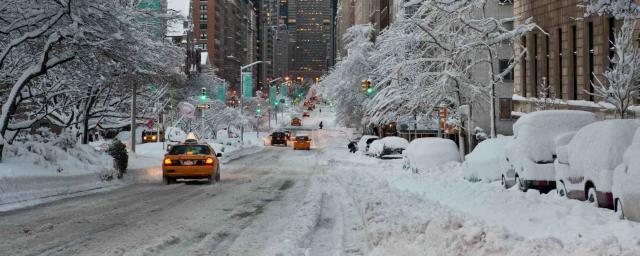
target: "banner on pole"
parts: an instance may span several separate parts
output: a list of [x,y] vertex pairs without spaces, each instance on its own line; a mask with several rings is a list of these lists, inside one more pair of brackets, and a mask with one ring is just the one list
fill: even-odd
[[281,87],[280,94],[281,97],[285,97],[288,96],[288,88],[286,83],[282,83]]
[[269,99],[270,103],[275,104],[277,96],[277,87],[275,86],[271,86],[269,89]]
[[243,72],[242,75],[242,82],[244,98],[249,98],[253,97],[253,73],[251,72]]
[[219,82],[218,84],[217,82],[216,89],[217,87],[216,96],[217,100],[218,100],[224,103],[226,99],[226,84],[224,83]]

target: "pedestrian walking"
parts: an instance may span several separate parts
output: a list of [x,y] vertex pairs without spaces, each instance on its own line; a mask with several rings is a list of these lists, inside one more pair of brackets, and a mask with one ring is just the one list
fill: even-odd
[[348,145],[348,146],[350,153],[355,153],[357,150],[357,148],[354,142],[352,140]]
[[323,122],[321,121],[319,125],[319,128],[322,129],[323,129]]

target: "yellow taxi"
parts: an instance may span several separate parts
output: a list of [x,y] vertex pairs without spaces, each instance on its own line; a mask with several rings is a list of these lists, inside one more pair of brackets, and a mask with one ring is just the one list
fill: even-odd
[[175,182],[179,179],[207,179],[207,182],[211,184],[215,180],[216,182],[220,181],[220,162],[218,158],[223,155],[215,152],[213,148],[206,144],[197,143],[197,141],[188,140],[184,143],[172,146],[164,158],[162,167],[163,181],[167,185]]
[[302,135],[298,136],[296,136],[294,141],[293,144],[293,149],[296,150],[310,150],[311,148],[311,140],[308,136]]
[[294,117],[291,121],[291,126],[299,126],[303,125],[301,123],[301,119],[300,119],[296,117],[295,119]]

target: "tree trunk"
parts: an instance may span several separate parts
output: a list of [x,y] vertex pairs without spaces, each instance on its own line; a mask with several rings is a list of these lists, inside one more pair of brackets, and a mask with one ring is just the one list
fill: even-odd
[[496,99],[495,94],[495,83],[492,83],[491,87],[490,96],[490,101],[491,99],[490,106],[490,113],[491,125],[490,129],[491,129],[490,133],[490,137],[492,138],[496,138],[496,112],[495,108],[496,108],[495,103]]

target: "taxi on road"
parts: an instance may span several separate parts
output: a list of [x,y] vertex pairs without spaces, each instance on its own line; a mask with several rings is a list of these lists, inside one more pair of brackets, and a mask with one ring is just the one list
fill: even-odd
[[311,148],[311,140],[308,136],[304,135],[298,135],[300,136],[296,136],[293,142],[293,149],[296,150],[310,150]]
[[302,124],[301,119],[296,117],[292,119],[291,122],[291,126],[301,126]]
[[185,143],[179,144],[172,146],[164,157],[162,171],[164,184],[170,184],[180,179],[207,179],[208,183],[220,181],[220,163],[219,158],[223,155],[215,152],[214,149],[205,143],[199,143],[194,140],[186,140]]

